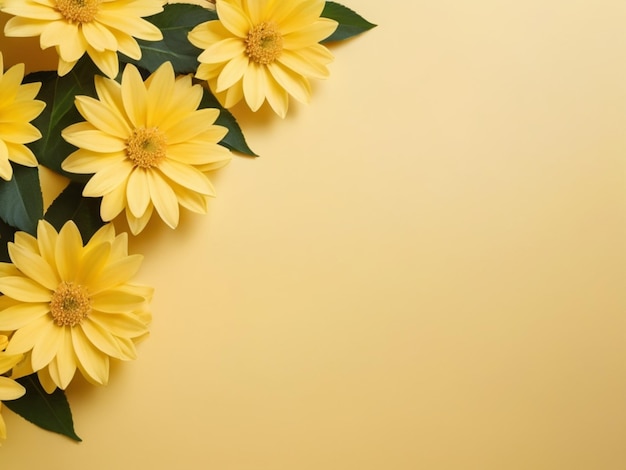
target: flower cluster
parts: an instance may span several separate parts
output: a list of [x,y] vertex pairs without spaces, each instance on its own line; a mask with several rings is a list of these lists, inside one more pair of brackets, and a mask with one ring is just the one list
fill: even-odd
[[[333,57],[324,42],[343,40],[375,26],[344,6],[322,0],[26,0],[2,0],[0,14],[9,16],[4,29],[4,37],[38,38],[41,50],[52,48],[56,53],[56,70],[43,70],[36,64],[28,64],[41,72],[25,76],[25,64],[16,64],[5,71],[0,41],[0,230],[3,243],[0,247],[0,404],[25,403],[27,408],[47,410],[54,416],[71,413],[63,400],[49,400],[47,394],[62,394],[78,374],[92,384],[105,385],[109,381],[111,361],[127,361],[137,358],[136,342],[150,332],[152,288],[133,283],[143,256],[128,253],[128,233],[115,229],[121,217],[133,236],[147,229],[154,215],[172,229],[179,225],[181,209],[205,215],[215,191],[208,175],[231,161],[233,152],[255,157],[230,109],[241,103],[256,112],[265,105],[285,119],[291,98],[307,104],[311,96],[310,79],[327,79]],[[48,207],[44,209],[38,170],[42,165],[66,179],[67,186]],[[45,416],[28,415],[35,425],[50,421]],[[5,424],[0,414],[0,438],[6,438]],[[51,430],[77,438],[62,427]]]

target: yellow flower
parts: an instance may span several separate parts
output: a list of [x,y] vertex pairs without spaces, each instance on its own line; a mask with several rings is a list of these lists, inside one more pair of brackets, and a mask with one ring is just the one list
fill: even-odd
[[33,153],[24,144],[29,143],[41,138],[41,132],[29,122],[38,116],[45,107],[45,103],[34,99],[39,91],[42,83],[21,84],[24,76],[24,64],[15,65],[3,73],[3,58],[0,52],[0,177],[5,180],[11,180],[13,172],[10,161],[26,166],[35,167],[38,163]]
[[16,233],[14,242],[7,243],[12,263],[0,263],[0,290],[3,294],[0,312],[0,331],[13,332],[6,349],[7,354],[26,354],[32,370],[37,372],[42,386],[50,393],[57,387],[65,389],[74,377],[77,368],[88,381],[104,385],[108,382],[110,357],[122,360],[134,359],[136,355],[134,341],[147,333],[147,325],[151,318],[146,306],[152,295],[152,288],[134,285],[128,282],[140,267],[142,256],[127,254],[127,234],[116,235],[112,224],[104,225],[84,246],[78,229],[72,221],[67,222],[58,233],[47,221],[39,221],[36,238],[23,232]]
[[[15,355],[11,355],[4,352],[0,352],[0,410],[1,408],[1,402],[7,400],[13,400],[19,398],[24,395],[25,390],[20,384],[9,378],[1,375],[11,370],[23,357],[21,354]],[[0,416],[0,439],[6,439],[6,426],[1,415]],[[8,341],[6,336],[0,334],[0,351],[4,350]]]
[[58,66],[59,75],[66,75],[86,52],[101,71],[112,78],[118,75],[118,51],[133,59],[139,59],[142,53],[135,38],[151,41],[162,40],[162,34],[158,28],[142,18],[161,12],[163,3],[161,0],[4,0],[2,11],[15,16],[8,21],[5,27],[5,36],[26,37],[39,36],[41,49],[55,47],[59,57]]
[[208,178],[203,172],[219,168],[230,161],[230,152],[218,144],[228,131],[225,127],[213,125],[220,112],[216,109],[197,109],[204,94],[200,85],[192,85],[191,75],[176,77],[171,64],[167,61],[144,82],[135,66],[127,65],[123,73],[121,83],[102,77],[96,77],[96,89],[99,100],[83,96],[76,97],[76,107],[87,121],[71,125],[62,132],[63,138],[80,149],[70,155],[62,164],[64,170],[76,173],[94,173],[84,189],[83,195],[89,197],[102,197],[101,218],[108,222],[125,210],[130,229],[135,235],[143,230],[155,209],[168,226],[175,228],[179,220],[179,204],[193,212],[206,213],[208,209],[208,198],[214,195],[214,190]]
[[203,51],[198,58],[200,63],[196,77],[207,80],[211,89],[225,107],[231,107],[244,98],[248,106],[256,112],[266,99],[275,112],[282,117],[286,116],[289,94],[301,102],[308,102],[311,90],[308,78],[326,78],[330,74],[326,66],[334,59],[328,49],[318,43],[335,32],[337,21],[320,17],[325,4],[324,0],[217,0],[216,8],[219,19],[203,23],[195,27],[189,34],[189,41]]

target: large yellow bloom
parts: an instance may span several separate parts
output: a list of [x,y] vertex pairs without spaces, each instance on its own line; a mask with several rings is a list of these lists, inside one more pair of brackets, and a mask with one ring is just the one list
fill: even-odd
[[152,288],[134,285],[128,282],[140,267],[142,256],[127,254],[127,234],[116,235],[112,224],[104,225],[84,246],[78,229],[72,221],[66,223],[59,233],[46,221],[39,221],[36,238],[23,232],[16,232],[15,241],[7,244],[12,263],[0,263],[0,290],[3,294],[0,313],[0,331],[13,332],[6,350],[7,354],[26,354],[32,371],[36,371],[44,388],[50,392],[56,387],[65,389],[74,377],[77,368],[91,383],[106,384],[108,380],[110,357],[125,360],[135,359],[136,355],[134,341],[147,333],[147,325],[151,318],[146,306],[152,295]]
[[4,73],[2,54],[0,52],[0,177],[5,180],[11,180],[13,172],[10,161],[26,166],[34,167],[38,164],[35,156],[24,144],[29,143],[41,138],[41,132],[29,122],[38,116],[45,107],[45,103],[34,99],[40,90],[41,83],[22,84],[25,69],[23,64],[16,64]]
[[[12,369],[23,357],[21,354],[17,355],[11,355],[4,352],[0,352],[0,409],[1,407],[1,402],[5,400],[11,400],[19,398],[24,395],[26,389],[10,378],[1,376]],[[0,416],[0,439],[6,439],[6,426],[1,415]],[[6,336],[0,334],[0,351],[4,351],[8,341]]]
[[200,63],[196,77],[207,80],[211,89],[226,107],[231,107],[243,98],[250,108],[256,112],[266,99],[276,113],[282,117],[286,116],[289,94],[301,102],[308,102],[311,91],[308,78],[326,78],[330,74],[326,66],[334,59],[329,50],[318,42],[333,34],[337,26],[337,21],[320,17],[325,4],[324,0],[217,0],[216,7],[219,19],[200,24],[189,33],[189,41],[203,50],[198,59]]
[[163,11],[163,2],[159,0],[3,0],[2,11],[14,15],[5,25],[5,36],[26,37],[39,36],[41,49],[55,47],[59,57],[58,66],[59,75],[66,75],[86,52],[101,71],[112,78],[118,75],[118,51],[133,59],[138,59],[142,56],[136,38],[152,41],[162,40],[162,33],[158,28],[142,18]]
[[220,112],[216,109],[197,109],[204,94],[200,85],[192,85],[191,75],[176,78],[171,63],[165,62],[144,83],[137,69],[131,65],[126,65],[121,83],[101,77],[96,77],[96,89],[99,100],[83,96],[76,97],[76,107],[87,121],[71,125],[62,132],[63,138],[79,148],[62,163],[63,170],[76,173],[95,173],[84,188],[83,196],[102,197],[101,216],[105,221],[113,220],[124,208],[131,231],[136,234],[143,230],[155,209],[169,227],[176,228],[179,220],[179,205],[198,213],[206,213],[208,209],[208,198],[214,195],[214,190],[208,178],[203,172],[219,168],[230,161],[230,152],[217,143],[228,133],[225,127],[213,125]]

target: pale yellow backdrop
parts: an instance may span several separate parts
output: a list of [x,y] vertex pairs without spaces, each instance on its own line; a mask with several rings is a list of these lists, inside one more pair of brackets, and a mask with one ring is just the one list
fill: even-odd
[[176,232],[157,224],[132,243],[132,251],[146,254],[140,280],[156,287],[152,336],[140,346],[140,359],[115,368],[108,388],[93,388],[80,383],[68,391],[82,444],[39,430],[5,410],[9,438],[0,450],[1,469],[34,469],[389,470],[625,470],[626,458],[626,3],[622,0],[467,0],[407,1],[344,0],[380,27],[335,48],[331,80],[315,84],[312,104],[294,106],[284,122],[266,112],[257,116],[235,109],[251,145],[262,157],[256,160],[239,157],[213,178],[218,191],[208,216],[186,215]]

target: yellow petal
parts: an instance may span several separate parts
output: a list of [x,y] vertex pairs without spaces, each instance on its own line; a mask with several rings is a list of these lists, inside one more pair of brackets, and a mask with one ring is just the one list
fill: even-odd
[[171,228],[176,228],[179,220],[179,207],[176,195],[169,185],[155,172],[150,172],[148,175],[148,180],[151,199],[154,206],[162,220]]
[[35,167],[39,164],[33,152],[29,148],[24,145],[7,142],[6,145],[10,160],[21,165],[31,167]]
[[109,50],[116,51],[118,48],[117,40],[110,30],[105,27],[97,21],[82,23],[82,31],[85,38],[92,48],[99,52],[103,52],[105,50]]
[[121,139],[127,139],[132,132],[128,122],[120,115],[117,109],[113,109],[102,102],[87,96],[77,96],[75,100],[76,107],[84,118],[90,122],[93,126],[107,134],[110,134]]
[[27,302],[17,304],[0,311],[0,330],[5,331],[13,331],[22,328],[28,324],[48,314],[50,311],[49,303],[34,303]]
[[[100,273],[97,278],[90,283],[89,288],[91,293],[95,298],[102,292],[123,284],[127,282],[136,274],[140,267],[143,260],[142,255],[134,254],[117,260],[108,264]],[[96,304],[91,305],[97,309]]]
[[[161,125],[161,123],[164,112],[163,110],[169,108],[169,99],[174,88],[175,78],[175,74],[171,62],[165,62],[146,80],[147,88],[147,107],[146,126],[158,126],[162,131],[166,131]],[[174,102],[174,106],[178,105]]]
[[140,74],[136,67],[127,63],[122,76],[122,95],[124,107],[131,122],[135,127],[145,127],[146,123],[147,99],[147,92]]
[[51,291],[40,284],[28,278],[17,276],[9,276],[5,277],[0,277],[0,291],[5,295],[17,300],[24,302],[49,302],[51,299]]
[[266,71],[264,66],[261,66],[255,63],[250,63],[246,72],[243,78],[243,91],[246,102],[252,111],[257,111],[263,103],[265,99],[267,86]]
[[214,191],[206,175],[189,165],[178,162],[174,160],[165,160],[159,165],[159,170],[168,178],[176,183],[193,191],[207,195],[213,195]]
[[47,322],[42,329],[42,333],[33,347],[31,357],[31,364],[34,371],[40,370],[50,363],[57,353],[64,337],[66,327],[60,327],[51,322]]
[[126,210],[126,216],[128,224],[132,234],[135,235],[139,234],[146,226],[152,215],[154,207],[151,203],[144,215],[138,218],[132,215],[132,214],[128,208]]
[[132,338],[145,334],[148,330],[145,324],[133,315],[123,314],[106,314],[97,312],[93,312],[89,317],[92,322],[97,323],[100,327],[105,328],[114,335],[119,337]]
[[108,382],[109,368],[109,358],[93,347],[89,340],[84,333],[81,328],[70,328],[73,346],[77,360],[77,364],[80,368],[81,372],[89,379],[94,382],[103,385]]
[[216,4],[216,8],[220,22],[229,31],[240,38],[245,38],[250,30],[253,26],[252,22],[248,18],[244,11],[236,5],[226,2],[221,1]]
[[288,33],[280,27],[284,34],[283,39],[283,49],[292,49],[292,50],[310,46],[320,42],[328,37],[337,29],[338,23],[333,20],[325,18],[319,18],[317,21],[304,27]]
[[6,377],[0,377],[0,400],[13,400],[19,398],[25,394],[25,388],[21,385],[13,380]]
[[99,52],[87,45],[86,50],[89,56],[99,69],[103,72],[110,78],[114,78],[118,75],[119,69],[119,64],[117,52],[110,50],[106,50]]
[[81,262],[83,242],[79,231],[73,220],[65,223],[59,233],[55,250],[55,259],[58,272],[62,281],[75,281],[80,268]]
[[58,377],[58,371],[57,362],[55,358],[46,368],[41,369],[37,372],[37,376],[40,383],[43,389],[49,394],[53,393],[57,387],[57,382],[61,383]]
[[55,290],[60,281],[54,269],[39,255],[23,247],[9,242],[8,247],[9,255],[12,261],[19,270],[24,274],[50,290]]
[[148,172],[153,170],[147,170],[140,168],[135,168],[131,173],[128,179],[127,188],[127,194],[128,206],[132,214],[136,217],[141,217],[146,211],[150,202],[150,191],[148,183]]
[[66,141],[77,147],[89,150],[98,153],[110,153],[124,151],[126,147],[125,139],[117,137],[102,131],[96,128],[92,125],[86,122],[83,122],[71,125],[64,129],[61,134]]
[[47,332],[47,328],[52,322],[52,318],[48,316],[41,316],[18,330],[13,334],[5,351],[8,354],[16,354],[25,353],[31,350],[36,343],[40,340],[41,336]]
[[64,389],[67,387],[74,377],[77,366],[72,340],[71,333],[66,330],[62,343],[60,346],[55,359],[51,364],[51,366],[54,364],[56,371],[55,380],[60,389]]
[[[8,354],[0,351],[0,374],[4,374],[10,370],[16,365],[23,359],[23,354]],[[0,396],[0,401],[2,398]]]
[[48,222],[42,219],[38,222],[37,231],[37,239],[36,239],[40,254],[53,269],[56,269],[56,262],[55,257],[56,243],[58,236],[58,234],[54,227]]
[[304,77],[296,73],[277,62],[268,65],[268,69],[272,76],[281,87],[285,89],[288,93],[299,101],[305,103],[309,102],[311,90],[308,80]]
[[62,169],[68,172],[82,174],[96,173],[104,169],[121,164],[128,159],[123,152],[109,153],[95,153],[91,151],[82,149],[78,149],[67,157],[62,163]]
[[91,322],[88,316],[79,326],[82,330],[93,346],[105,354],[122,360],[122,353],[118,345],[113,336],[108,331],[92,321]]
[[210,64],[225,62],[245,53],[245,44],[242,39],[234,38],[227,38],[210,46],[198,56],[198,61]]
[[117,314],[124,313],[130,313],[139,308],[146,301],[143,297],[120,290],[110,289],[93,296],[91,304],[93,310],[105,313]]
[[83,195],[89,197],[97,197],[105,195],[116,189],[119,186],[123,186],[125,189],[127,180],[133,168],[132,162],[125,160],[114,166],[106,167],[96,173],[87,183],[83,191]]
[[82,261],[79,275],[77,278],[77,282],[81,285],[89,287],[97,278],[108,262],[111,249],[111,242],[104,242],[85,251]]
[[103,196],[101,203],[100,214],[103,221],[111,221],[124,210],[126,203],[126,185],[118,185],[117,187]]
[[167,133],[168,139],[167,146],[174,144],[188,141],[200,134],[210,129],[219,115],[219,110],[212,108],[204,108],[190,113],[184,118],[180,120],[175,124],[168,128],[161,127],[162,131]]

